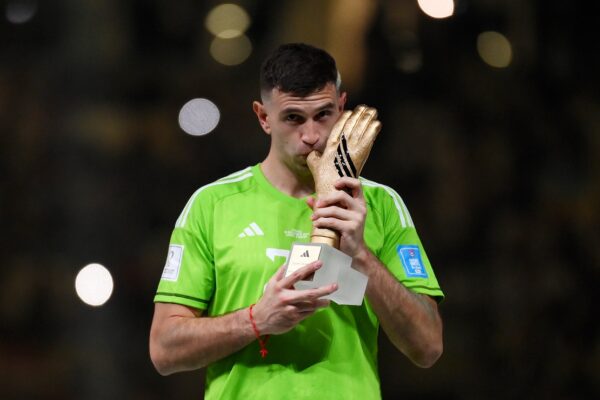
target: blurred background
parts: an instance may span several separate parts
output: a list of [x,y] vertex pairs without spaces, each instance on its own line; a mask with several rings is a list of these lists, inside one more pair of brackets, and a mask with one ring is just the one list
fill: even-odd
[[[2,399],[129,399],[202,398],[203,378],[201,371],[161,378],[153,369],[147,351],[153,296],[162,271],[171,230],[187,199],[197,188],[231,172],[262,161],[269,143],[252,114],[251,102],[258,98],[258,73],[261,60],[280,42],[300,41],[326,48],[337,60],[351,108],[362,102],[378,108],[383,127],[363,175],[396,188],[408,206],[446,297],[440,308],[445,322],[445,354],[431,370],[416,369],[382,337],[379,353],[383,398],[464,399],[561,399],[598,398],[600,391],[600,338],[591,295],[598,286],[600,261],[600,70],[597,2],[496,0],[338,0],[238,1],[223,7],[223,1],[163,0],[13,0],[0,2],[0,238],[3,260],[0,276],[0,386]],[[208,99],[221,116],[217,127],[205,136],[185,134],[178,121],[183,105],[195,97]],[[191,113],[215,122],[209,108]]]

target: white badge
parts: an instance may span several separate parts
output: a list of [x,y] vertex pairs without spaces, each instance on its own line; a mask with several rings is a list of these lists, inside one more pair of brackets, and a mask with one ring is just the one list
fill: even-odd
[[171,281],[177,281],[180,269],[183,253],[184,247],[181,245],[170,245],[166,262],[163,271],[161,279]]

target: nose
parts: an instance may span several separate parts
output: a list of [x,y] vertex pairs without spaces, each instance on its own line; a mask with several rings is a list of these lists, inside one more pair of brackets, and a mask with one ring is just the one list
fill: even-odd
[[301,131],[301,140],[306,144],[310,146],[314,146],[319,140],[320,136],[320,130],[318,124],[311,120],[309,120],[302,124]]

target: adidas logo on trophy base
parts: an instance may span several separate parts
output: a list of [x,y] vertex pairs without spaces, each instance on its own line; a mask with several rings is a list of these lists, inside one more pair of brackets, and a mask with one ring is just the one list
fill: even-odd
[[300,281],[293,286],[298,290],[312,289],[334,283],[338,283],[338,290],[327,296],[321,297],[324,299],[330,299],[338,304],[351,305],[361,305],[363,300],[368,280],[367,276],[358,271],[354,270],[351,266],[352,262],[352,258],[344,253],[328,245],[321,243],[296,243],[293,244],[286,269],[286,276],[312,262],[319,260],[323,261],[323,266],[319,269],[310,277],[306,280]]

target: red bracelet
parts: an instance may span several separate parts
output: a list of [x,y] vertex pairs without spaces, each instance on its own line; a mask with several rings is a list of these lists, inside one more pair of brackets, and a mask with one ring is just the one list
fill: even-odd
[[268,342],[269,336],[270,335],[265,335],[264,341],[263,339],[262,339],[259,331],[256,326],[253,316],[253,308],[256,304],[252,304],[249,308],[249,316],[252,327],[256,337],[259,343],[260,349],[260,353],[262,358],[265,358],[268,353],[268,351],[266,348],[266,343]]

